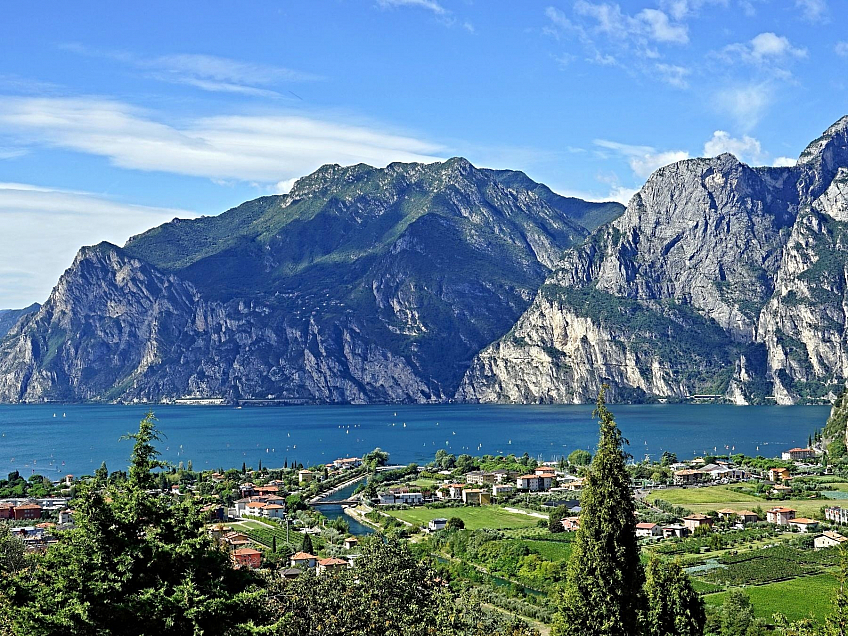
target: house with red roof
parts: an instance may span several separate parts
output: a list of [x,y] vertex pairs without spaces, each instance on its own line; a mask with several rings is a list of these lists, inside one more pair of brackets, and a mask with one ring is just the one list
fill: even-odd
[[233,551],[232,557],[237,566],[242,567],[246,567],[252,569],[257,569],[261,567],[262,555],[260,551],[250,548],[243,548]]

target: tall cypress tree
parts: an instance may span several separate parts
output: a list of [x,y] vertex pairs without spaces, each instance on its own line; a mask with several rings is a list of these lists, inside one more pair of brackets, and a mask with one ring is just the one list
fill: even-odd
[[559,600],[559,610],[552,632],[553,636],[633,636],[641,633],[640,621],[644,605],[644,572],[640,562],[635,530],[636,521],[635,504],[630,488],[630,479],[626,467],[627,454],[623,450],[624,439],[605,403],[605,390],[609,387],[605,384],[599,394],[594,415],[600,419],[600,438],[598,449],[584,483],[579,527],[568,566],[566,586]]
[[645,588],[647,599],[647,609],[645,619],[645,636],[702,636],[706,619],[703,601],[694,589],[688,576],[677,562],[664,562],[654,555],[648,564]]
[[302,544],[301,551],[308,553],[312,553],[313,549],[313,546],[311,538],[309,534],[304,534]]

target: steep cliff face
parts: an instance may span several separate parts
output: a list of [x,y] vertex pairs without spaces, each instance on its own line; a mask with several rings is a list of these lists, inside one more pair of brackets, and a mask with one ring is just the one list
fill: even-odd
[[0,310],[0,339],[2,339],[15,325],[20,319],[38,310],[40,306],[37,302],[23,309],[12,309]]
[[848,377],[844,348],[846,343],[844,224],[848,157],[848,118],[843,118],[806,149],[794,168],[750,168],[727,154],[711,159],[687,160],[659,169],[629,203],[623,215],[593,235],[583,246],[570,250],[546,282],[534,302],[509,333],[476,356],[457,393],[457,400],[518,402],[587,401],[604,381],[611,384],[613,399],[681,398],[697,394],[719,395],[738,403],[774,399],[782,403],[825,396]]
[[474,353],[510,329],[565,249],[590,233],[567,213],[580,209],[573,200],[543,199],[533,191],[538,185],[523,176],[510,185],[458,158],[438,165],[393,164],[386,168],[327,166],[297,182],[289,194],[252,201],[219,216],[169,223],[130,240],[124,249],[106,244],[82,250],[42,308],[0,340],[0,401],[81,400],[153,401],[187,396],[320,402],[438,402],[452,397]]

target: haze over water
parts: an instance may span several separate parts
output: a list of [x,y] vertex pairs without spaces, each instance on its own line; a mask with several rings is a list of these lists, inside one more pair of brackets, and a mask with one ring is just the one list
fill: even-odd
[[[331,461],[337,457],[358,456],[378,446],[390,452],[393,463],[428,462],[440,447],[454,454],[528,454],[544,460],[555,459],[578,448],[593,450],[597,442],[597,423],[591,417],[593,406],[435,405],[318,406],[237,409],[229,407],[165,406],[153,406],[166,439],[159,444],[164,459],[174,463],[192,461],[194,470],[254,466],[279,467],[287,460],[309,465]],[[625,437],[630,440],[629,452],[639,460],[647,453],[656,458],[666,449],[685,459],[706,452],[735,452],[772,457],[793,446],[806,445],[808,435],[825,424],[829,406],[771,406],[739,407],[728,405],[612,405],[612,409]],[[25,477],[36,471],[49,476],[89,474],[105,460],[110,470],[125,469],[132,444],[118,437],[135,429],[149,407],[108,405],[0,405],[0,475],[18,469]]]

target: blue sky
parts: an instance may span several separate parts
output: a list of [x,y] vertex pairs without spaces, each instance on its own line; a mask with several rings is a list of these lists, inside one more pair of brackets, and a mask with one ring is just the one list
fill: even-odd
[[519,169],[563,194],[626,201],[656,167],[675,160],[730,151],[753,165],[788,164],[825,128],[848,111],[848,8],[843,0],[636,0],[617,3],[594,0],[535,1],[469,0],[251,0],[247,2],[8,2],[0,29],[0,308],[43,301],[80,246],[106,240],[121,244],[133,234],[177,216],[215,214],[256,196],[286,191],[292,181],[325,163],[432,161],[461,154],[479,166]]

